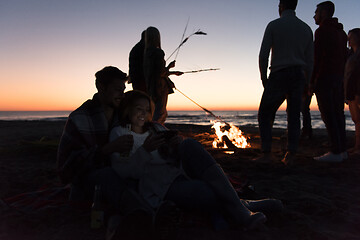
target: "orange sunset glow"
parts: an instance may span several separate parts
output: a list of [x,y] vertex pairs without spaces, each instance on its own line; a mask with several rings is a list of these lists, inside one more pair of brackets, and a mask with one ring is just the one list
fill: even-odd
[[[139,41],[141,32],[149,26],[155,26],[161,31],[161,44],[167,58],[178,45],[188,18],[189,23],[185,37],[200,29],[208,34],[204,36],[194,36],[181,47],[177,55],[175,71],[190,71],[209,68],[217,68],[221,70],[196,73],[190,73],[171,78],[178,89],[202,106],[211,110],[257,110],[263,89],[258,68],[258,55],[263,33],[268,22],[278,17],[277,1],[244,1],[224,3],[218,2],[208,5],[205,1],[188,2],[189,4],[170,2],[165,3],[141,1],[115,2],[92,2],[88,4],[81,2],[64,1],[31,3],[27,1],[14,2],[10,1],[1,4],[0,24],[3,33],[0,42],[2,49],[0,60],[0,111],[73,110],[95,93],[94,74],[105,66],[113,65],[128,73],[128,54],[132,47]],[[357,25],[360,20],[358,12],[351,10],[360,8],[359,1],[344,1],[336,0],[336,16],[341,19],[346,32]],[[201,110],[197,106],[176,91],[169,97],[168,110]],[[315,2],[299,1],[297,15],[314,30],[316,29],[313,18],[315,7]],[[315,97],[310,108],[317,109]],[[131,90],[131,85],[127,84],[127,90]],[[148,9],[152,9],[150,18]],[[175,54],[169,60],[175,60]],[[285,103],[280,109],[286,109]],[[205,3],[207,10],[203,12]]]

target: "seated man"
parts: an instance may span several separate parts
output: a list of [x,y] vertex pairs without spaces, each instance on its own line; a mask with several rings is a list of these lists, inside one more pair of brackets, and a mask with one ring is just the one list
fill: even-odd
[[95,75],[96,79],[95,81],[98,92],[94,95],[92,99],[85,102],[77,109],[70,114],[65,126],[58,149],[57,164],[58,171],[61,181],[65,184],[71,184],[71,190],[70,199],[75,200],[92,200],[95,185],[100,185],[102,193],[102,198],[107,205],[117,213],[124,215],[141,212],[146,216],[152,216],[152,210],[135,192],[128,188],[124,181],[115,172],[109,165],[109,156],[115,152],[128,152],[131,148],[134,140],[128,136],[123,136],[109,143],[109,133],[112,127],[116,125],[117,117],[117,109],[123,97],[125,88],[126,74],[121,71],[116,67],[108,66],[99,71]]

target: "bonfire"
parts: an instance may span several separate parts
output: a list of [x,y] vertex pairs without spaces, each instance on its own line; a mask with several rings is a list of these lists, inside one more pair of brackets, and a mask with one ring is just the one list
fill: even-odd
[[212,125],[213,124],[212,128],[215,129],[216,137],[213,142],[213,148],[233,149],[236,148],[247,148],[251,147],[250,143],[247,142],[247,138],[239,128],[232,124],[225,123],[217,121],[211,121]]

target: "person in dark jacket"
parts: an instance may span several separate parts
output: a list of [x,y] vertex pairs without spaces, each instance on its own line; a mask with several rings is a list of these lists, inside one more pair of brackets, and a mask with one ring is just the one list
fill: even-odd
[[315,161],[330,162],[340,162],[347,158],[344,107],[344,97],[343,82],[344,70],[347,54],[347,34],[344,32],[342,24],[338,22],[338,19],[333,17],[335,6],[330,0],[317,5],[314,18],[316,24],[320,26],[315,32],[314,53],[314,67],[311,82],[311,92],[315,93],[322,118],[324,122],[329,136],[331,148],[329,152],[319,157],[314,157]]
[[146,84],[145,79],[143,67],[143,63],[145,44],[145,30],[144,30],[141,35],[141,39],[132,49],[129,54],[129,73],[130,81],[128,81],[132,83],[132,88],[135,90],[144,91],[142,92],[147,92]]
[[346,62],[344,78],[345,96],[346,101],[349,106],[350,113],[355,125],[355,146],[347,151],[351,154],[360,154],[360,48],[360,28],[356,28],[349,31],[348,35],[348,39],[350,48],[350,54]]
[[117,152],[127,152],[131,149],[133,142],[132,136],[122,136],[109,143],[109,134],[112,127],[116,125],[118,119],[117,114],[117,110],[124,95],[126,76],[122,71],[115,67],[109,66],[95,73],[97,93],[69,115],[59,145],[57,159],[57,169],[62,183],[71,185],[70,199],[77,201],[91,201],[94,193],[94,189],[96,185],[100,185],[103,200],[105,205],[109,207],[109,212],[129,217],[134,216],[140,221],[144,220],[144,225],[152,226],[153,211],[136,192],[127,187],[127,183],[117,175],[115,171],[111,168],[109,158],[112,153]]

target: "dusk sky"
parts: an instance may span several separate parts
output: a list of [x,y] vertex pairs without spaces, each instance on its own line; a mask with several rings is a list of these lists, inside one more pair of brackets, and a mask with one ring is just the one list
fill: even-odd
[[[128,73],[128,57],[130,49],[139,41],[141,32],[149,26],[155,26],[160,30],[162,46],[167,58],[179,44],[188,18],[190,19],[185,37],[199,29],[208,34],[207,36],[193,36],[180,50],[174,70],[187,71],[208,68],[220,68],[220,70],[171,77],[177,88],[201,105],[211,110],[238,110],[257,109],[263,90],[258,69],[258,55],[264,31],[268,22],[278,17],[278,0],[255,0],[251,1],[235,0],[184,0],[180,1],[150,0],[97,1],[83,0],[0,0],[0,84],[0,110],[73,110],[96,92],[94,74],[105,66],[113,65]],[[360,0],[335,0],[335,15],[344,26],[345,32],[360,25]],[[297,16],[309,25],[315,31],[316,27],[313,18],[316,5],[322,1],[299,0],[297,11]],[[169,95],[168,110],[201,110],[179,93]],[[317,109],[314,97],[312,107]],[[131,90],[131,85],[127,85],[127,90]]]

